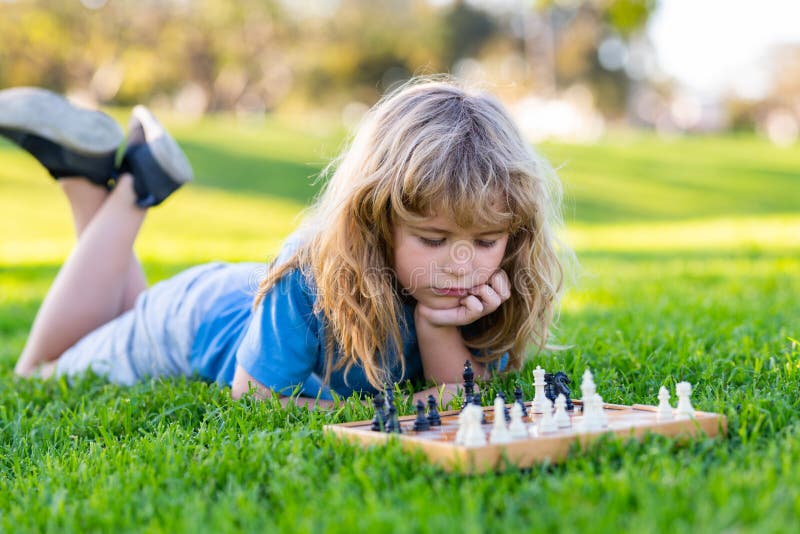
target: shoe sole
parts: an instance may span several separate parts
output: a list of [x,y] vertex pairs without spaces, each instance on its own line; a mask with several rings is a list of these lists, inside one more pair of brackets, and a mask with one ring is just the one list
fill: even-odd
[[172,179],[181,184],[194,180],[192,168],[186,156],[177,143],[148,109],[140,105],[133,107],[131,121],[138,121],[143,131],[146,142],[154,158]]
[[122,129],[111,117],[102,112],[78,107],[62,96],[43,89],[26,87],[8,89],[0,91],[0,128],[35,135],[82,155],[95,156],[108,154],[116,151],[125,136]]

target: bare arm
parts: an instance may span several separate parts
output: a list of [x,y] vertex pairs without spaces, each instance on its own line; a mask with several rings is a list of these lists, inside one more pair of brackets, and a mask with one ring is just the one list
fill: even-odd
[[459,328],[455,326],[436,326],[421,315],[418,307],[415,311],[415,324],[422,363],[426,380],[430,380],[437,384],[459,384],[462,380],[463,369],[465,361],[470,360],[477,377],[487,377],[487,370],[485,365],[475,360],[465,344]]
[[[273,393],[271,389],[267,388],[246,372],[242,367],[237,365],[233,381],[231,394],[234,399],[239,399],[245,394],[249,392],[251,387],[255,388],[254,394],[256,398],[263,399],[270,397]],[[290,402],[298,406],[329,408],[333,407],[333,402],[327,400],[304,397],[294,397],[280,396],[280,402],[284,407]]]

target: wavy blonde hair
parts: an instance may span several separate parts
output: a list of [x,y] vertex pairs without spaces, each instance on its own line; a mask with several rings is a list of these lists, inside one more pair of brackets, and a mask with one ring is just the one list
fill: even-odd
[[[464,329],[466,345],[479,353],[478,361],[495,361],[508,351],[510,368],[519,369],[529,344],[546,347],[553,315],[563,284],[564,270],[558,251],[572,253],[558,243],[554,230],[560,225],[561,186],[549,164],[528,145],[501,104],[491,95],[469,88],[449,78],[416,78],[382,98],[367,114],[347,149],[323,170],[321,177],[329,179],[308,211],[298,231],[303,244],[286,260],[272,267],[259,286],[256,305],[284,274],[297,267],[313,281],[316,294],[315,311],[327,328],[325,382],[332,371],[361,364],[370,383],[379,390],[388,377],[390,351],[398,355],[404,371],[401,334],[404,296],[392,271],[393,221],[410,221],[436,213],[450,216],[459,226],[504,225],[510,234],[502,266],[512,282],[512,295],[500,308]],[[342,357],[334,363],[334,345],[339,344]]]

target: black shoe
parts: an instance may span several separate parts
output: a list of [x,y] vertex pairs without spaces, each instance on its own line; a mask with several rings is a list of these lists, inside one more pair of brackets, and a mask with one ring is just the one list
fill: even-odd
[[143,208],[158,205],[174,191],[193,178],[192,168],[187,158],[176,142],[146,107],[137,106],[133,109],[129,127],[127,145],[119,171],[132,173],[134,180],[134,187],[137,197],[136,205]]
[[117,123],[105,113],[77,107],[60,95],[46,90],[37,88],[22,87],[0,90],[0,133],[33,155],[55,179],[66,177],[86,177],[92,182],[106,187],[114,174],[116,153],[123,139],[123,132]]

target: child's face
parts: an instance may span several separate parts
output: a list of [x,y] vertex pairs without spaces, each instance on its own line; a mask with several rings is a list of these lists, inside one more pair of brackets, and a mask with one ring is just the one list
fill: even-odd
[[442,309],[457,307],[461,298],[467,295],[470,289],[485,284],[498,269],[503,258],[509,234],[505,228],[475,227],[467,228],[458,227],[451,218],[443,216],[430,216],[420,223],[397,222],[393,225],[394,251],[394,267],[397,278],[404,289],[419,302],[431,308]]

